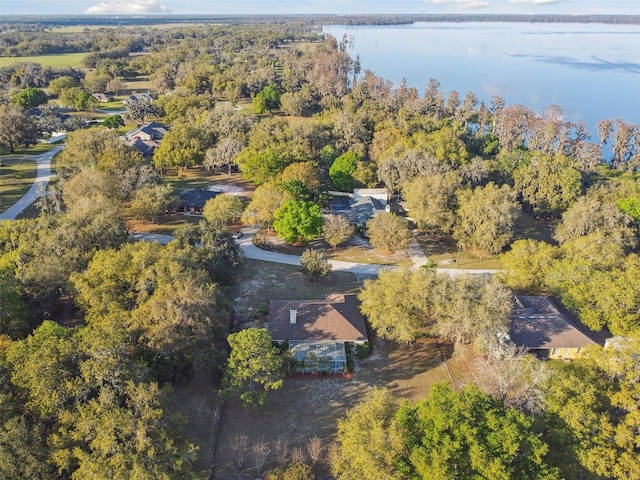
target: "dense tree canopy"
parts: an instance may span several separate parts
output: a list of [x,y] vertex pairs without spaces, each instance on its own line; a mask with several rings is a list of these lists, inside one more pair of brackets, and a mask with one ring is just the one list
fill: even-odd
[[354,227],[347,218],[341,215],[329,215],[324,217],[323,228],[323,235],[326,242],[332,247],[336,247],[350,239],[353,235],[355,231]]
[[533,430],[533,419],[512,408],[504,408],[501,403],[482,393],[476,387],[468,386],[458,393],[445,384],[436,384],[432,388],[427,399],[412,405],[406,403],[398,408],[387,393],[377,390],[366,401],[350,410],[345,418],[339,421],[337,440],[332,450],[332,471],[339,479],[380,478],[394,479],[409,478],[430,478],[446,480],[451,478],[522,479],[549,479],[560,478],[556,469],[550,466],[545,458],[549,449]]
[[48,103],[48,96],[43,90],[38,88],[28,87],[15,94],[11,97],[11,101],[23,109],[30,109]]
[[455,344],[466,344],[474,342],[485,351],[491,350],[498,339],[495,335],[499,330],[506,333],[511,311],[511,292],[494,279],[485,279],[460,275],[454,279],[427,269],[413,270],[382,270],[376,280],[365,280],[360,296],[361,310],[381,338],[403,343],[408,343],[428,334],[435,334]]
[[403,185],[403,191],[411,217],[417,224],[419,228],[431,231],[436,231],[448,233],[452,229],[455,222],[455,213],[457,205],[456,191],[461,188],[462,180],[457,172],[451,171],[441,175],[419,176]]
[[522,195],[524,201],[531,206],[536,214],[551,216],[558,216],[572,205],[582,193],[582,173],[572,165],[568,158],[560,156],[554,157],[538,154],[532,156],[528,163],[519,167],[514,173],[515,185],[516,190]]
[[244,207],[244,203],[239,197],[227,194],[223,194],[207,201],[204,206],[202,214],[205,220],[213,227],[218,229],[222,229],[229,226],[240,219],[242,215]]
[[33,145],[37,142],[36,135],[37,133],[36,126],[32,121],[18,106],[9,104],[0,104],[0,144],[8,148],[13,153],[16,147],[21,145],[28,146]]
[[454,237],[463,245],[468,248],[484,250],[490,253],[498,253],[508,244],[513,236],[514,223],[519,213],[519,208],[515,200],[515,192],[507,185],[499,187],[492,183],[484,187],[478,187],[472,190],[461,190],[458,196],[459,207],[457,213],[457,219],[454,231]]
[[250,202],[244,210],[241,218],[243,223],[249,225],[259,225],[264,227],[271,226],[274,220],[274,213],[287,202],[293,199],[293,196],[280,185],[272,181],[259,186],[256,190]]
[[325,251],[314,249],[306,249],[302,254],[300,258],[301,271],[312,281],[322,278],[327,276],[331,269],[331,265],[329,262],[327,254]]
[[164,137],[160,145],[154,154],[153,161],[155,165],[159,170],[163,171],[169,168],[179,169],[193,167],[191,166],[202,164],[207,150],[213,143],[213,139],[210,133],[200,126],[189,124],[178,124],[171,129]]
[[361,160],[361,156],[354,152],[347,152],[335,159],[329,170],[329,175],[335,189],[341,191],[351,191],[355,185],[354,176],[358,167],[358,164]]

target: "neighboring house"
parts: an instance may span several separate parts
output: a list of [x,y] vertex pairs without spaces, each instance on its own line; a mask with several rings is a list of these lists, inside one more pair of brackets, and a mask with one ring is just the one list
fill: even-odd
[[178,195],[180,203],[179,204],[178,211],[188,213],[194,213],[201,214],[205,203],[210,199],[214,198],[221,193],[202,189],[186,189],[181,191]]
[[167,132],[167,128],[159,122],[150,122],[138,127],[127,131],[122,138],[123,138],[126,144],[134,148],[144,156],[148,158],[152,157],[156,148],[158,148],[161,140]]
[[388,197],[386,189],[354,189],[354,193],[347,196],[340,196],[329,200],[329,207],[333,215],[341,215],[348,219],[350,223],[354,224],[358,227],[364,227],[368,221],[380,213],[388,211]]
[[135,139],[133,140],[125,141],[126,144],[132,147],[136,150],[146,158],[151,158],[160,144],[154,140],[145,140]]
[[168,131],[164,125],[158,122],[149,122],[141,126],[130,130],[125,133],[124,136],[126,140],[133,140],[137,139],[145,141],[152,140],[161,140]]
[[101,103],[105,103],[113,101],[114,97],[114,95],[105,93],[93,93],[92,95],[97,101]]
[[297,363],[299,372],[304,373],[318,372],[345,373],[347,366],[346,342],[361,344],[368,341],[364,319],[359,309],[360,303],[355,294],[334,294],[328,296],[323,300],[298,301],[276,300],[271,301],[268,319],[268,328],[275,342],[282,344],[288,343],[289,349]]
[[128,105],[129,103],[138,101],[142,100],[150,103],[153,101],[153,97],[150,94],[146,93],[143,93],[139,94],[134,94],[128,97],[123,100],[123,105]]
[[601,334],[589,331],[585,326],[572,321],[555,302],[551,297],[539,296],[515,296],[515,309],[510,326],[509,337],[516,346],[524,348],[542,358],[563,359],[573,359],[580,355],[584,348],[604,341]]

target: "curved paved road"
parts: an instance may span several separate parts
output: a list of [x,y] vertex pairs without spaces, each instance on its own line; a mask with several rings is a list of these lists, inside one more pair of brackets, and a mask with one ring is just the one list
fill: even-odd
[[[264,250],[255,246],[252,239],[258,228],[246,227],[240,230],[243,234],[241,238],[235,240],[246,258],[270,262],[299,266],[301,261],[299,256]],[[333,260],[329,260],[333,270],[353,273],[359,279],[374,277],[383,269],[392,269],[398,267],[391,265],[368,264]],[[492,275],[501,271],[498,270],[483,270],[449,269],[438,268],[437,272],[449,275],[453,277],[466,274],[473,275]],[[173,239],[171,235],[164,235],[144,233],[132,233],[132,239],[147,241],[155,241],[165,245]],[[411,257],[414,262],[413,268],[419,268],[427,262],[426,256],[410,249]]]
[[[0,220],[13,220],[38,198],[39,190],[47,186],[51,177],[51,162],[54,156],[62,150],[63,146],[57,146],[47,152],[33,157],[37,164],[37,175],[29,191],[11,207],[0,215]],[[257,228],[247,227],[242,229],[243,236],[236,240],[246,258],[293,265],[300,265],[300,256],[291,255],[268,251],[260,249],[253,244],[252,237],[258,230]],[[379,271],[396,267],[388,265],[370,264],[330,260],[333,270],[354,273],[358,278],[378,276]],[[415,240],[409,248],[409,254],[414,264],[412,268],[419,268],[428,262],[426,257]],[[500,271],[496,270],[480,270],[446,269],[437,268],[439,273],[446,273],[452,276],[468,274],[477,275],[491,275]],[[132,237],[138,240],[157,241],[166,245],[173,237],[169,235],[161,235],[138,233],[133,233]]]
[[0,215],[0,220],[13,220],[36,200],[41,189],[46,188],[51,178],[51,162],[54,156],[62,150],[63,146],[57,146],[47,152],[30,157],[36,160],[37,168],[37,175],[32,186],[25,195],[21,198],[12,206]]
[[[295,255],[291,255],[263,250],[257,247],[253,244],[252,237],[259,229],[251,227],[246,227],[241,230],[244,234],[241,238],[236,240],[246,258],[293,265],[300,265],[300,257]],[[390,265],[369,264],[329,260],[332,266],[332,270],[349,272],[355,274],[358,278],[367,277],[373,277],[377,276],[380,270],[387,269],[398,268]],[[438,273],[446,273],[453,277],[466,274],[475,275],[490,275],[500,272],[497,270],[477,270],[455,269],[447,269],[437,268]],[[410,247],[411,258],[414,262],[413,268],[418,268],[424,265],[427,261],[426,256],[417,245]],[[416,247],[420,252],[415,251]]]
[[[258,231],[258,228],[252,227],[246,227],[241,230],[244,234],[241,238],[236,240],[246,258],[278,263],[293,265],[300,265],[300,257],[298,256],[263,250],[255,246],[252,239],[253,235]],[[358,277],[372,277],[377,276],[379,271],[383,269],[393,268],[392,266],[375,264],[369,264],[330,260],[333,271],[341,271],[353,273]]]

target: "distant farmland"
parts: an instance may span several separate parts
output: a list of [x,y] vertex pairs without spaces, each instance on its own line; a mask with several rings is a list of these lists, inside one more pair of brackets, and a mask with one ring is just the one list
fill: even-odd
[[16,63],[25,62],[29,62],[38,63],[44,66],[55,67],[66,67],[81,68],[83,67],[82,60],[88,53],[68,53],[66,54],[34,56],[10,57],[0,57],[0,67],[5,67]]

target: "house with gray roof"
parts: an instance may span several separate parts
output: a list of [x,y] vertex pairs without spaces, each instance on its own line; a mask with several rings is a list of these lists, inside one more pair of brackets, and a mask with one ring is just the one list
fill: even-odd
[[563,359],[573,359],[580,355],[586,347],[604,342],[603,334],[590,331],[587,327],[571,319],[568,314],[561,305],[557,304],[554,298],[546,296],[519,296],[514,297],[514,311],[510,325],[509,334],[510,340],[517,346],[524,348],[542,358]]
[[123,138],[126,144],[132,147],[142,154],[144,157],[148,158],[152,157],[155,151],[159,146],[161,141],[168,130],[164,125],[158,122],[148,122],[148,123],[127,131],[122,138]]
[[363,344],[368,341],[364,318],[360,312],[360,303],[355,294],[334,294],[328,296],[323,300],[275,300],[271,301],[268,318],[268,328],[275,342],[282,344],[288,343],[289,349],[297,363],[299,372],[305,373],[316,372],[343,373],[347,367],[345,343]]
[[220,192],[201,189],[186,189],[178,192],[179,201],[178,212],[201,214],[204,206],[207,201],[221,194]]
[[329,200],[329,205],[332,215],[343,215],[350,223],[359,227],[364,227],[368,221],[377,215],[386,211],[387,204],[387,193],[385,189],[354,189],[353,193],[346,196],[339,196]]

